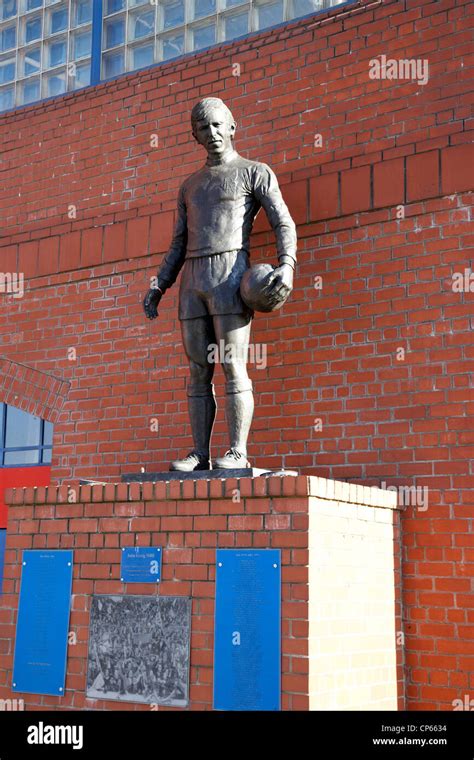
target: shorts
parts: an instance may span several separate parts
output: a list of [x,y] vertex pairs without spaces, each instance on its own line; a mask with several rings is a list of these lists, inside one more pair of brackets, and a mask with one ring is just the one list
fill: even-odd
[[253,315],[253,311],[244,304],[240,295],[240,284],[243,274],[250,266],[248,253],[244,250],[233,251],[198,257],[192,257],[185,260],[182,272],[179,295],[179,320],[185,320],[210,315],[238,314]]

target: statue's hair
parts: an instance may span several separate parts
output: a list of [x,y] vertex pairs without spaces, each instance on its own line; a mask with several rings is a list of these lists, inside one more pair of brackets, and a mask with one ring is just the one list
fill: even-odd
[[236,123],[230,110],[220,98],[212,97],[206,97],[195,104],[191,112],[191,123],[193,131],[197,122],[205,118],[209,111],[214,108],[219,108],[223,110],[226,116],[231,123]]

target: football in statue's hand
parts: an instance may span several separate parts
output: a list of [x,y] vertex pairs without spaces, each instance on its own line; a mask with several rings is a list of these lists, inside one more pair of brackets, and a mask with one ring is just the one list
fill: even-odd
[[275,281],[275,269],[269,264],[261,263],[263,264],[257,264],[247,269],[242,278],[240,286],[240,292],[242,299],[246,305],[254,311],[267,312],[271,312],[281,308],[286,301],[292,289],[288,288],[280,287],[280,283]]

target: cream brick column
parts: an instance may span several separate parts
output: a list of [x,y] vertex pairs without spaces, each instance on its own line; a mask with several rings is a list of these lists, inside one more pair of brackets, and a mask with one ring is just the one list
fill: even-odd
[[397,678],[395,604],[394,525],[397,496],[394,492],[311,477],[311,496],[309,502],[309,688],[310,710],[397,710]]

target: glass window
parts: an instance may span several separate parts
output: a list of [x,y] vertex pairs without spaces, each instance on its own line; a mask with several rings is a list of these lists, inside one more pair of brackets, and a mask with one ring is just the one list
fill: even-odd
[[54,96],[62,94],[66,91],[66,71],[56,72],[56,73],[52,75],[48,75],[46,79],[46,90],[45,94],[47,97]]
[[4,0],[0,4],[0,19],[4,21],[15,16],[17,13],[18,8],[17,7],[17,0]]
[[42,463],[45,464],[50,464],[52,461],[52,449],[43,449],[42,456]]
[[7,406],[5,448],[17,447],[40,446],[41,419],[13,406]]
[[53,441],[53,433],[54,427],[51,422],[44,420],[43,440],[43,444],[47,446],[51,446]]
[[105,6],[106,10],[105,11],[106,15],[108,15],[119,11],[125,8],[125,0],[105,0]]
[[194,0],[194,18],[199,18],[210,14],[215,12],[216,6],[216,0]]
[[125,16],[117,19],[113,19],[106,22],[105,27],[105,47],[110,48],[122,44],[125,39]]
[[4,84],[9,83],[15,80],[16,70],[16,57],[12,57],[6,59],[0,60],[0,84]]
[[4,465],[16,465],[39,464],[39,459],[40,449],[31,449],[33,450],[16,451],[10,452],[6,451],[4,457]]
[[91,62],[75,66],[73,75],[72,76],[72,87],[75,89],[80,88],[86,86],[90,84],[91,68]]
[[257,6],[257,24],[259,30],[267,27],[270,27],[283,21],[283,0],[276,0],[276,2],[272,2],[260,5]]
[[246,0],[225,0],[225,7],[227,8],[242,4],[244,2],[246,2]]
[[5,28],[2,30],[0,38],[0,49],[2,52],[16,47],[16,24]]
[[195,28],[193,31],[193,49],[197,50],[208,47],[215,43],[215,24],[214,23],[201,27]]
[[49,66],[54,67],[65,63],[67,59],[67,44],[65,39],[50,43],[49,48]]
[[43,0],[26,0],[26,9],[27,11],[32,10],[43,7]]
[[23,62],[23,72],[24,76],[29,76],[36,73],[39,73],[41,66],[41,47],[36,47],[38,48],[29,49],[25,52]]
[[163,3],[162,9],[163,19],[162,28],[166,29],[183,24],[185,16],[184,1],[182,0],[170,0],[172,1]]
[[155,11],[140,12],[132,14],[129,19],[129,30],[128,32],[130,40],[140,39],[141,38],[154,33],[155,29]]
[[[46,463],[50,463],[52,454],[53,426],[50,422],[42,420],[15,407],[0,403],[0,465],[26,465]],[[29,85],[23,88],[22,97],[26,98],[25,102],[39,90],[30,89]],[[39,88],[39,78],[34,84]]]
[[92,0],[74,0],[73,5],[73,17],[75,26],[81,25],[90,22],[92,19]]
[[92,32],[90,31],[78,32],[75,33],[73,39],[73,52],[72,57],[76,60],[89,56],[91,54],[92,44]]
[[226,40],[232,39],[244,35],[248,32],[248,14],[246,10],[245,12],[225,17],[224,24],[224,32]]
[[39,80],[27,80],[23,83],[22,87],[21,96],[21,103],[25,104],[37,101],[40,97],[40,84]]
[[8,88],[0,88],[0,110],[6,110],[10,109],[14,107],[14,87],[10,87]]
[[124,53],[123,48],[122,50],[111,53],[104,55],[104,77],[107,78],[111,77],[116,76],[124,72]]
[[154,44],[153,42],[150,44],[134,47],[132,53],[133,57],[132,64],[132,68],[135,69],[143,68],[150,65],[154,62]]
[[293,0],[292,17],[297,17],[307,15],[312,13],[322,8],[322,0]]
[[42,35],[42,16],[37,16],[32,19],[28,19],[25,24],[25,42],[28,43],[40,39]]
[[170,58],[176,57],[184,53],[184,34],[180,34],[178,35],[168,36],[163,39],[163,60],[166,60]]
[[68,8],[62,8],[57,10],[56,10],[51,13],[51,22],[50,29],[52,34],[65,30],[68,26]]

